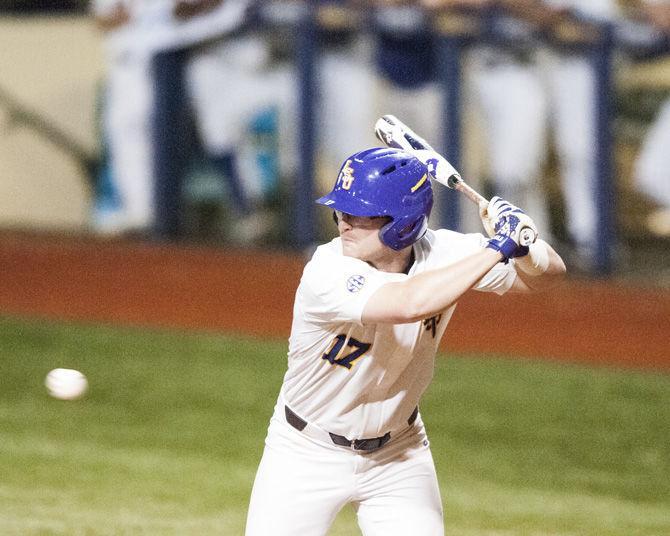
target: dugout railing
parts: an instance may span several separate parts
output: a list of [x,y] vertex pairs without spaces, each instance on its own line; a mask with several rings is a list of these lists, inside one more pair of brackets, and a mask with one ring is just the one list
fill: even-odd
[[[615,181],[613,172],[612,107],[613,96],[612,63],[614,48],[613,25],[577,20],[574,27],[565,29],[566,36],[573,36],[579,44],[579,52],[588,58],[593,68],[597,86],[596,92],[595,189],[593,193],[596,203],[599,239],[590,252],[594,275],[608,275],[614,268],[613,253],[617,240]],[[315,74],[320,52],[318,34],[323,4],[306,1],[296,13],[295,24],[296,56],[295,60],[298,72],[299,132],[299,167],[293,190],[293,246],[307,250],[316,240],[314,199],[317,139],[318,80]],[[435,36],[438,50],[437,77],[443,93],[443,108],[440,112],[444,143],[440,150],[457,168],[461,167],[463,146],[461,94],[462,90],[464,53],[471,47],[486,42],[503,42],[511,37],[504,34],[504,26],[496,27],[495,17],[483,17],[478,13],[465,10],[448,10],[426,17],[426,30]],[[460,199],[456,192],[441,188],[436,193],[443,207],[441,224],[446,228],[459,229],[461,220]],[[347,8],[351,23],[361,31],[374,31],[374,25],[370,23],[371,10]],[[580,34],[580,23],[588,25],[589,36]],[[548,36],[542,44],[550,46],[555,44]]]

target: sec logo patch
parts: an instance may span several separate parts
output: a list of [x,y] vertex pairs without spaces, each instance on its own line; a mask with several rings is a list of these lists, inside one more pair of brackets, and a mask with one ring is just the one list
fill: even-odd
[[365,278],[361,275],[352,275],[347,281],[346,286],[348,291],[353,293],[358,292],[362,288],[365,283]]

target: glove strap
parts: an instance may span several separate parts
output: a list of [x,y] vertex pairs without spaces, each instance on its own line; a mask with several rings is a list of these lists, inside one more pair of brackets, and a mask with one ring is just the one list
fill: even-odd
[[503,259],[501,262],[507,264],[510,258],[513,257],[519,246],[513,239],[508,236],[501,234],[496,234],[488,241],[487,248],[493,249],[499,252],[503,255]]

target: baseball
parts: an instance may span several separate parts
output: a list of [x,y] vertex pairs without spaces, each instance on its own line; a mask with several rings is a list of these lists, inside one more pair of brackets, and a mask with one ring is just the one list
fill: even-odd
[[57,368],[50,371],[47,375],[44,383],[49,394],[53,397],[62,400],[75,400],[81,398],[86,392],[88,387],[88,383],[84,374],[76,370],[61,368]]

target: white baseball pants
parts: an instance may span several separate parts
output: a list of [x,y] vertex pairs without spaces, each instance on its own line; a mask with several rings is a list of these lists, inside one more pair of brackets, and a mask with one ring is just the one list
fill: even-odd
[[442,536],[444,531],[441,500],[432,456],[420,417],[413,425],[380,449],[370,452],[356,451],[312,439],[290,426],[277,410],[271,421],[264,452],[254,483],[247,520],[246,536],[317,536],[326,535],[337,514],[345,504],[351,503],[357,512],[358,522],[364,536],[388,536],[412,534],[418,536]]
[[150,55],[139,53],[129,53],[121,57],[110,59],[106,90],[106,100],[104,118],[106,134],[108,139],[113,178],[120,195],[124,211],[119,217],[117,230],[136,229],[146,229],[152,224],[154,215],[153,180],[153,150],[150,119],[153,108],[153,92],[150,68],[151,59]]

